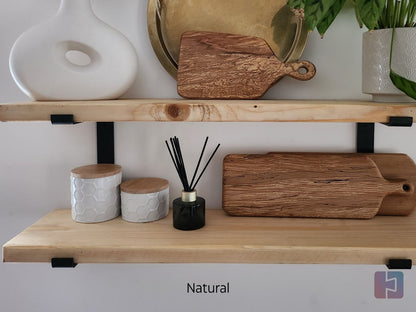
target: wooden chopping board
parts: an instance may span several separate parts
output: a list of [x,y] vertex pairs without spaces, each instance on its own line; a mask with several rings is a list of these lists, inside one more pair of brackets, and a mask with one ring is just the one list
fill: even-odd
[[416,199],[414,190],[416,183],[416,166],[408,156],[403,154],[332,154],[310,153],[270,153],[260,155],[238,154],[232,154],[225,157],[223,172],[223,209],[231,215],[246,216],[316,217],[327,218],[357,218],[364,219],[373,218],[376,214],[393,215],[408,215],[415,209]]
[[310,80],[315,74],[315,66],[307,61],[301,61],[289,63],[282,63],[274,54],[270,47],[263,39],[256,37],[210,32],[185,32],[182,36],[180,50],[177,80],[179,95],[186,98],[211,99],[255,99],[260,97],[275,83],[284,76],[288,75],[299,80]]

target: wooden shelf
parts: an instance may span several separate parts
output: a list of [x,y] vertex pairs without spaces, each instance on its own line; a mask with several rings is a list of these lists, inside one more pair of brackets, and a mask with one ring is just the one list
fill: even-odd
[[150,223],[128,223],[119,218],[99,224],[83,224],[72,222],[70,209],[53,211],[18,235],[3,246],[3,262],[49,262],[54,257],[73,257],[76,263],[327,263],[360,264],[385,264],[389,258],[407,258],[416,261],[416,214],[406,217],[396,217],[378,216],[370,220],[356,220],[234,217],[228,216],[221,210],[208,210],[206,214],[206,226],[200,230],[189,232],[173,229],[171,215],[162,220]]
[[51,114],[73,114],[75,122],[102,121],[220,121],[260,122],[267,121],[274,122],[278,121],[299,122],[388,122],[390,116],[407,116],[416,118],[416,105],[407,103],[379,103],[358,101],[326,100],[242,100],[238,101],[222,100],[194,100],[172,99],[134,99],[130,100],[94,101],[67,101],[0,104],[0,121],[49,121]]

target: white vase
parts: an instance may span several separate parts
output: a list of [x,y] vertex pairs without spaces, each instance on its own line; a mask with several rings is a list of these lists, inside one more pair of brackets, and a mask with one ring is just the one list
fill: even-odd
[[[363,36],[362,79],[362,91],[372,95],[374,101],[381,102],[414,102],[415,100],[409,97],[394,86],[390,79],[389,74],[390,73],[389,64],[392,29],[384,29],[365,32]],[[392,61],[392,68],[395,72],[404,77],[416,82],[416,28],[397,28],[395,34]]]
[[137,56],[134,48],[126,37],[119,32],[96,17],[92,9],[90,0],[61,0],[59,11],[54,17],[29,29],[18,38],[11,51],[9,62],[11,74],[19,87],[24,93],[36,100],[77,100],[114,99],[120,97],[130,86],[136,78],[137,66]]

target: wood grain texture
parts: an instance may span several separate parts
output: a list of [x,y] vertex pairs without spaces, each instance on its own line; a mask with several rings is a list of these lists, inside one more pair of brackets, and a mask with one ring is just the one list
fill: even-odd
[[113,164],[90,164],[92,165],[88,165],[75,168],[71,171],[71,175],[77,178],[84,179],[93,179],[107,177],[112,176],[121,172],[121,166]]
[[136,178],[138,179],[133,179],[125,181],[120,185],[120,190],[126,193],[135,194],[143,194],[159,192],[167,188],[168,188],[169,184],[168,180],[159,178]]
[[[263,39],[256,37],[208,32],[187,32],[182,35],[177,76],[178,90],[179,95],[186,98],[209,99],[253,99],[260,98],[275,83],[283,77],[288,75],[299,80],[310,80],[315,74],[316,70],[312,63],[305,61],[301,61],[290,63],[284,63],[278,60],[269,46]],[[305,70],[303,74],[300,69]]]
[[12,239],[3,246],[3,262],[50,262],[51,257],[73,257],[76,263],[333,263],[356,264],[385,264],[389,258],[407,258],[416,261],[416,215],[405,217],[378,216],[369,220],[347,220],[329,219],[232,217],[227,215],[221,210],[206,210],[206,227],[191,233],[173,229],[171,215],[164,219],[155,222],[138,224],[126,222],[119,218],[99,224],[82,224],[72,221],[70,209],[68,209],[53,211]]
[[[223,209],[231,215],[253,216],[309,217],[332,218],[372,218],[378,213],[384,199],[388,195],[400,196],[414,204],[414,183],[404,178],[397,178],[389,181],[384,178],[373,160],[365,154],[329,154],[307,153],[271,153],[259,155],[239,154],[229,155],[224,159],[223,184]],[[415,173],[416,167],[414,163],[410,169]],[[404,210],[408,212],[408,204]]]
[[[414,162],[407,154],[365,154],[374,161],[384,178],[388,180],[405,180],[409,181],[410,185],[416,186],[416,167]],[[408,194],[411,196],[403,196],[399,194],[390,194],[383,199],[378,215],[401,215],[405,216],[408,215],[414,211],[416,207],[416,190]]]
[[173,99],[127,99],[125,100],[99,101],[62,101],[40,102],[29,102],[5,104],[0,104],[0,121],[50,121],[50,114],[74,114],[74,122],[109,121],[171,121],[210,122],[359,122],[379,122],[384,123],[388,122],[390,116],[408,116],[416,119],[416,105],[409,103],[380,103],[361,101],[331,100],[195,100]]

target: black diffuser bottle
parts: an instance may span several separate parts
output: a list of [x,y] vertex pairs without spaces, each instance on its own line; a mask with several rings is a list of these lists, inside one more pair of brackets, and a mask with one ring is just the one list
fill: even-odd
[[175,137],[170,139],[172,151],[167,141],[165,141],[176,170],[183,186],[182,196],[173,200],[173,225],[176,229],[188,231],[202,228],[205,224],[205,199],[201,197],[198,197],[195,188],[210,162],[220,145],[219,143],[211,155],[205,166],[197,179],[195,180],[204,152],[208,140],[208,136],[206,139],[197,165],[190,184],[188,180],[178,138]]
[[173,226],[178,229],[183,230],[195,230],[201,228],[205,225],[205,199],[197,196],[195,189],[194,191],[188,192],[182,191],[182,197],[176,198],[173,202]]

